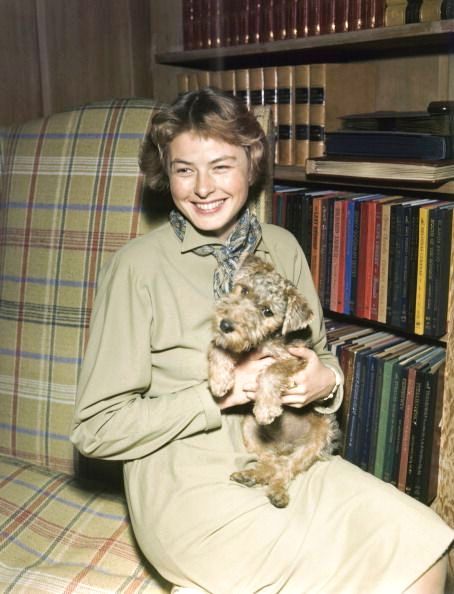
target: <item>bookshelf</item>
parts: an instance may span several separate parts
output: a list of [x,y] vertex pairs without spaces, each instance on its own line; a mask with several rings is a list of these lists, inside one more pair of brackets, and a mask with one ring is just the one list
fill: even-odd
[[[292,65],[322,62],[342,63],[364,61],[373,63],[376,70],[377,84],[375,90],[377,101],[376,109],[425,109],[429,101],[440,99],[454,99],[454,19],[315,36],[297,39],[210,49],[182,50],[181,34],[174,32],[170,44],[157,44],[155,61],[159,68],[168,67],[168,78],[174,76],[175,68],[186,69],[223,70],[278,65]],[[451,254],[451,265],[448,316],[447,351],[442,420],[440,466],[437,496],[433,505],[437,511],[449,524],[454,526],[454,257]],[[361,190],[370,188],[412,193],[419,192],[435,194],[450,199],[454,199],[454,180],[435,187],[381,183],[330,178],[326,180],[307,177],[303,168],[294,166],[275,166],[274,178],[282,182],[292,182],[299,184]]]

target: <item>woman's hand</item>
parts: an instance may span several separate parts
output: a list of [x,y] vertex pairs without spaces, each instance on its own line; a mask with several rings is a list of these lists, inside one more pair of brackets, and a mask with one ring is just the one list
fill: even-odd
[[229,394],[223,398],[218,400],[218,404],[221,410],[248,403],[254,400],[257,380],[257,377],[261,371],[274,362],[273,358],[269,356],[265,356],[257,351],[250,351],[235,368],[235,383],[233,388]]
[[293,376],[295,386],[282,396],[282,404],[296,408],[301,408],[311,402],[322,399],[330,394],[336,384],[336,377],[334,371],[330,368],[325,366],[314,351],[305,347],[293,347],[288,349],[292,355],[305,359],[307,363],[304,369]]

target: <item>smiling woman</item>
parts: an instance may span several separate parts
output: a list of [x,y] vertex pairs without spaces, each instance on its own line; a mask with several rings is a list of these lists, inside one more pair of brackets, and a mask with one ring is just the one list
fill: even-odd
[[[260,223],[247,206],[253,185],[259,182],[267,164],[266,137],[255,119],[240,100],[209,88],[183,95],[153,118],[152,127],[141,152],[141,166],[150,187],[170,192],[174,205],[169,221],[119,250],[105,269],[92,315],[90,338],[80,378],[72,440],[86,456],[123,460],[126,493],[133,529],[144,555],[170,582],[213,594],[299,594],[303,592],[334,594],[397,594],[413,586],[425,572],[425,592],[442,593],[445,565],[437,562],[452,541],[452,531],[428,508],[336,456],[318,461],[291,482],[289,506],[279,509],[270,504],[263,487],[247,488],[228,479],[230,473],[247,469],[257,459],[246,449],[242,435],[242,414],[255,398],[258,374],[274,360],[253,349],[235,366],[233,388],[221,399],[214,399],[207,382],[207,353],[211,338],[214,304],[230,289],[240,261],[250,253],[269,263],[303,295],[315,317],[308,327],[308,346],[291,350],[291,356],[304,359],[305,366],[290,378],[288,393],[282,395],[282,404],[296,409],[308,406],[320,415],[336,412],[342,401],[342,373],[335,357],[328,351],[322,311],[305,256],[295,238],[283,228]],[[271,311],[264,309],[262,317],[268,321]]]

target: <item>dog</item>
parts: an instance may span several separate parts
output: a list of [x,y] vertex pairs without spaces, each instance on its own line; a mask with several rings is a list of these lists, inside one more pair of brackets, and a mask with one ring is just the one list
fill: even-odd
[[234,368],[249,351],[258,350],[264,356],[271,356],[276,360],[257,376],[257,388],[252,414],[244,415],[242,423],[243,438],[247,450],[257,456],[256,465],[233,473],[231,479],[246,486],[263,485],[267,486],[267,496],[275,507],[286,507],[289,502],[288,488],[293,478],[309,468],[316,460],[324,459],[335,450],[339,437],[339,428],[334,414],[318,414],[311,404],[300,409],[282,406],[280,397],[295,385],[292,377],[306,366],[306,361],[291,355],[288,351],[289,346],[307,346],[313,314],[307,302],[294,285],[275,270],[272,265],[255,256],[246,256],[235,275],[232,290],[216,303],[213,321],[213,335],[208,352],[208,383],[214,397],[223,398],[234,386]]

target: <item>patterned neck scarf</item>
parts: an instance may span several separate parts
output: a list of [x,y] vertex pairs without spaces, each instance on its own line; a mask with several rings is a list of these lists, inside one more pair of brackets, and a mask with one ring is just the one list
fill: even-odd
[[[232,285],[233,277],[236,271],[240,257],[245,254],[253,254],[261,238],[261,229],[260,224],[255,215],[250,213],[247,208],[238,221],[235,227],[224,244],[209,244],[195,248],[193,251],[197,254],[203,256],[212,255],[216,258],[218,265],[215,271],[213,281],[213,290],[215,299],[218,299],[224,294],[230,291]],[[170,214],[170,222],[178,238],[183,241],[186,229],[187,221],[180,212],[176,210],[172,210]]]

